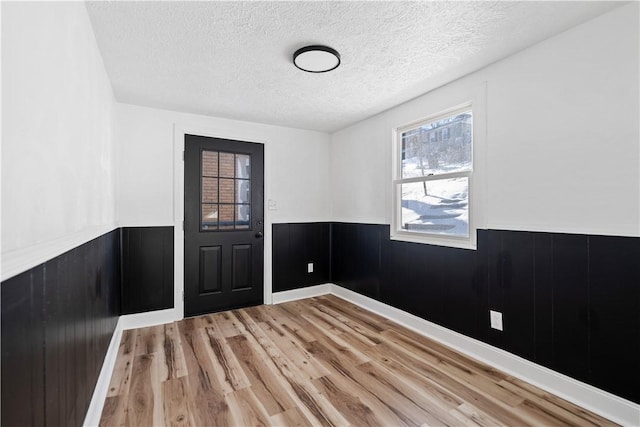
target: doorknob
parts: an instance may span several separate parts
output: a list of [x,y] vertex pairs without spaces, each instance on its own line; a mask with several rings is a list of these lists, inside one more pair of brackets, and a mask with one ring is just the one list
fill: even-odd
[[262,231],[258,231],[255,235],[256,238],[261,238],[263,237],[263,233]]

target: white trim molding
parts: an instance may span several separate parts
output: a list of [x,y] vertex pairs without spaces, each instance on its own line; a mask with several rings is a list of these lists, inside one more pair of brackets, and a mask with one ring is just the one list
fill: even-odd
[[273,293],[272,298],[273,304],[276,304],[313,297],[332,293],[332,284],[322,284],[308,287]]
[[122,316],[118,321],[110,342],[92,397],[84,420],[83,426],[98,427],[107,396],[110,382],[114,370],[122,335]]
[[2,253],[1,268],[1,281],[4,281],[50,260],[62,254],[78,247],[92,240],[108,233],[118,228],[116,224],[105,224],[107,225],[95,226],[49,241],[42,242],[22,248]]
[[165,309],[163,310],[159,310],[133,314],[124,315],[120,317],[120,323],[123,330],[133,329],[166,324],[179,320],[183,318],[177,310],[173,309]]

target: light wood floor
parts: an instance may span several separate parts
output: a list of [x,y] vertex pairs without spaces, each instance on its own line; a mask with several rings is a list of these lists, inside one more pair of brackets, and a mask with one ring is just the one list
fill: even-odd
[[272,306],[260,306],[192,318],[170,324],[124,332],[101,421],[103,426],[186,426],[331,425],[335,426],[468,425],[509,426],[540,425],[613,425],[609,421],[532,386],[455,352],[394,323],[333,296],[324,296]]

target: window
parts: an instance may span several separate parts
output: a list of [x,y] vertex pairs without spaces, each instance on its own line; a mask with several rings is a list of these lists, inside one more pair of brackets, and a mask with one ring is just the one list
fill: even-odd
[[202,150],[201,184],[201,230],[241,230],[250,228],[250,170],[251,160],[250,155],[229,153],[207,150]]
[[[404,240],[443,244],[453,243],[454,246],[471,242],[470,211],[470,194],[473,170],[473,112],[470,104],[450,112],[430,117],[420,122],[396,130],[395,140],[394,191],[394,211],[391,237],[398,240]],[[442,137],[433,138],[434,134]]]

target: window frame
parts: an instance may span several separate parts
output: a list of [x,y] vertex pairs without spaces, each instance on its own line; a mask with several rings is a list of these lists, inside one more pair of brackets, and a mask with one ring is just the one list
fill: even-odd
[[[475,180],[477,163],[477,142],[478,128],[476,124],[476,104],[472,101],[468,101],[449,108],[441,110],[415,121],[393,129],[392,184],[392,214],[390,232],[390,239],[394,240],[467,249],[476,249],[476,227],[475,214],[477,197],[476,196]],[[436,175],[402,178],[402,134],[418,127],[471,110],[472,116],[472,130],[471,167],[469,171],[446,173]],[[401,205],[402,197],[402,184],[417,182],[439,181],[462,177],[466,177],[468,181],[467,207],[468,213],[468,236],[460,236],[412,231],[402,229],[402,209]]]

